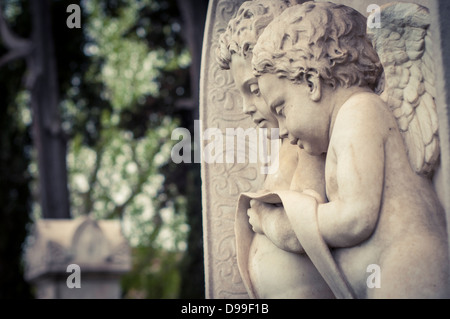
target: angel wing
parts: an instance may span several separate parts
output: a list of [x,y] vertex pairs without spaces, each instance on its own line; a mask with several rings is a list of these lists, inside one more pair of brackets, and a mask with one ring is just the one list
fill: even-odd
[[[419,174],[430,175],[439,158],[440,151],[438,133],[438,120],[435,101],[435,83],[431,36],[429,28],[430,24],[430,17],[428,9],[420,5],[409,3],[392,3],[381,7],[381,28],[368,28],[367,33],[379,56],[384,69],[384,89],[380,96],[388,104],[396,119],[405,143],[412,168]],[[368,19],[374,19],[373,12]]]

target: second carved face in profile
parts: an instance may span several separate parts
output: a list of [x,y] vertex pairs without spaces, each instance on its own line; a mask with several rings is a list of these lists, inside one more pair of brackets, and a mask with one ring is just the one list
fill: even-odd
[[270,109],[261,95],[259,87],[258,80],[252,72],[251,61],[251,57],[245,57],[235,54],[237,55],[233,55],[232,62],[230,65],[230,69],[232,73],[234,81],[243,98],[243,112],[251,116],[253,122],[260,128],[277,128],[278,124],[277,120],[270,110]]

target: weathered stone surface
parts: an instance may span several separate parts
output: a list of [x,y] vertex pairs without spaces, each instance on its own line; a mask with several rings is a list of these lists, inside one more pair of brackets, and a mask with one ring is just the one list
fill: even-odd
[[[255,190],[262,182],[257,165],[246,163],[215,163],[209,164],[202,161],[202,184],[205,277],[206,293],[207,298],[247,298],[247,293],[241,279],[237,266],[234,227],[234,218],[237,199],[241,192]],[[200,118],[203,131],[208,128],[219,128],[223,133],[228,128],[251,127],[251,119],[243,113],[241,107],[242,99],[235,87],[230,73],[221,69],[216,61],[215,50],[217,48],[219,36],[225,29],[229,20],[237,10],[243,1],[223,0],[211,0],[205,29],[200,88]],[[204,148],[208,141],[202,141]]]
[[[397,170],[388,169],[387,175],[377,174],[368,188],[360,187],[356,198],[362,199],[379,178],[384,179],[384,189],[379,210],[375,210],[376,226],[368,231],[363,227],[360,234],[353,238],[359,243],[352,241],[351,237],[327,234],[324,218],[318,217],[318,227],[327,244],[334,248],[333,255],[337,266],[330,260],[322,262],[320,254],[311,251],[315,244],[304,234],[308,229],[292,225],[308,220],[298,216],[297,209],[308,211],[311,196],[321,206],[323,196],[318,192],[308,191],[297,199],[292,193],[248,194],[246,206],[252,197],[272,201],[281,201],[287,208],[287,215],[300,243],[304,242],[306,251],[337,297],[350,297],[367,298],[389,296],[406,297],[410,296],[437,297],[447,296],[448,262],[448,244],[445,232],[445,215],[439,212],[439,200],[444,207],[448,221],[450,214],[450,202],[447,195],[450,190],[450,174],[448,84],[446,71],[450,65],[446,65],[442,47],[448,46],[442,15],[446,6],[438,1],[425,1],[411,1],[428,7],[431,13],[424,37],[416,31],[406,30],[407,35],[394,43],[398,46],[405,42],[404,59],[401,52],[383,52],[383,46],[393,45],[392,39],[381,32],[371,36],[386,72],[385,93],[381,97],[391,109],[380,122],[398,124],[397,144],[406,144],[406,162]],[[275,243],[280,241],[266,234],[262,220],[270,218],[258,217],[258,209],[249,210],[250,221],[243,210],[243,221],[234,220],[233,212],[239,193],[271,189],[255,165],[239,164],[238,176],[243,177],[254,171],[254,177],[245,186],[230,174],[224,174],[228,163],[202,164],[206,286],[207,298],[243,297],[243,285],[251,296],[276,296],[275,290],[265,289],[274,283],[262,280],[255,291],[248,283],[251,278],[240,269],[246,284],[236,274],[236,248],[234,244],[233,223],[251,223],[243,228],[265,236]],[[244,73],[245,61],[230,71],[219,70],[214,63],[213,53],[217,47],[218,33],[224,33],[226,23],[243,1],[211,1],[205,37],[202,74],[201,111],[203,130],[217,126],[223,131],[230,127],[248,128],[253,126],[242,110],[249,114],[243,90],[244,105],[233,83]],[[266,101],[270,101],[274,92],[286,92],[285,97],[297,93],[293,101],[306,103],[291,84],[262,74],[258,87]],[[408,286],[402,286],[387,278],[382,290],[372,287],[366,282],[370,265],[380,265],[385,275],[397,278],[401,275],[408,277],[408,269],[419,276]],[[327,159],[327,199],[333,203],[338,190],[334,184],[332,159]],[[313,155],[327,150],[329,141],[323,145],[298,139],[297,144]],[[367,17],[371,1],[340,0],[334,2],[351,6]],[[387,242],[405,252],[405,256],[382,257],[391,253],[382,249]],[[401,147],[388,146],[386,167],[392,167],[391,156],[398,158]],[[342,106],[348,100],[341,91],[325,104]],[[412,260],[411,242],[420,242],[421,255],[432,254]],[[341,178],[339,185],[356,185],[349,174],[338,173]],[[388,16],[382,16],[382,23],[395,21],[395,14],[400,21],[403,13],[394,11]],[[218,193],[213,180],[219,176],[212,172],[218,172],[228,190],[222,187]],[[425,175],[434,170],[434,188],[427,185]],[[361,94],[351,91],[359,96],[351,101],[355,104],[368,104]],[[228,207],[226,215],[218,211],[213,205],[219,203]],[[312,102],[319,102],[327,93],[325,88],[321,96],[310,96]],[[406,72],[409,80],[401,82],[404,77],[394,78],[400,71]],[[295,113],[300,124],[305,113],[299,109]],[[419,237],[415,240],[409,236],[405,226],[416,229],[410,235]],[[389,34],[397,32],[402,35],[403,23],[396,32],[391,25]],[[398,181],[407,179],[409,193]],[[248,244],[238,241],[236,245],[251,250]],[[401,103],[397,107],[395,97],[401,92]],[[309,123],[316,123],[316,128],[322,125],[312,116]],[[332,276],[327,269],[336,268],[337,274]],[[351,248],[355,245],[365,246],[367,250]],[[416,172],[412,175],[406,172],[409,166]],[[413,217],[395,211],[410,211]],[[291,126],[287,131],[295,135],[295,129]],[[274,266],[283,259],[273,258]],[[412,41],[411,33],[421,39]],[[390,63],[396,66],[396,70],[389,70]],[[358,200],[365,206],[370,200]],[[414,22],[413,28],[424,27]],[[399,218],[397,223],[392,223],[391,218]],[[404,236],[393,240],[399,232]],[[370,179],[371,169],[364,176]],[[297,298],[296,294],[282,296]],[[312,297],[326,297],[320,293]],[[392,2],[383,0],[378,5]],[[430,106],[436,100],[435,110]],[[349,128],[354,124],[352,119],[348,124]],[[262,42],[273,41],[267,37]],[[338,284],[336,277],[343,278]],[[390,198],[391,191],[397,195]],[[348,232],[357,234],[353,228]],[[270,264],[270,257],[265,260]]]
[[[89,299],[96,298],[120,298],[120,276],[131,269],[131,258],[129,246],[121,231],[120,221],[114,220],[108,220],[96,221],[89,217],[84,217],[72,220],[56,219],[43,219],[37,221],[26,250],[26,279],[36,285],[37,291],[37,298],[49,298],[54,299],[77,298]],[[74,271],[68,268],[72,264],[79,265],[81,288],[68,288],[67,279]]]

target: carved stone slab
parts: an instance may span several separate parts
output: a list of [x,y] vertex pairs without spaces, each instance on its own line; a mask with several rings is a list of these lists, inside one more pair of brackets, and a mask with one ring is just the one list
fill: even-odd
[[[234,214],[239,193],[257,190],[264,180],[264,175],[260,174],[258,164],[246,163],[242,164],[208,163],[202,160],[202,178],[205,284],[206,298],[247,298],[248,296],[242,283],[236,263],[236,252],[234,232]],[[219,35],[224,31],[230,19],[244,1],[240,0],[210,0],[204,37],[200,89],[200,116],[202,133],[209,128],[217,128],[225,134],[226,128],[249,128],[253,126],[248,116],[243,114],[241,97],[235,87],[229,71],[220,70],[215,60],[215,52]],[[438,107],[442,173],[437,188],[449,221],[450,219],[450,196],[444,196],[450,193],[450,117],[449,111],[450,99],[448,93],[450,89],[450,59],[443,53],[445,48],[450,48],[450,40],[446,34],[448,27],[444,11],[450,14],[450,7],[437,0],[424,0],[420,1],[408,1],[428,7],[433,17],[431,29],[434,37],[436,62],[437,103]],[[393,1],[387,0],[334,0],[333,2],[348,5],[360,11],[363,15],[368,16],[367,8],[374,3],[380,6]],[[206,148],[210,140],[201,140],[202,150]]]
[[[234,217],[238,195],[242,192],[256,190],[263,180],[257,165],[253,163],[207,163],[202,159],[202,176],[204,247],[206,294],[206,298],[249,298],[244,287],[236,264],[234,226]],[[242,103],[240,95],[235,87],[229,71],[221,70],[215,60],[215,50],[217,46],[219,36],[225,29],[229,20],[237,10],[243,1],[239,0],[211,0],[209,6],[209,10],[205,29],[201,78],[200,118],[203,132],[208,128],[217,128],[225,135],[227,128],[248,128],[253,127],[249,117],[242,112]],[[212,141],[202,140],[202,151]]]
[[450,41],[448,18],[450,14],[450,7],[448,2],[439,0],[432,1],[430,0],[429,5],[430,12],[433,18],[431,20],[431,31],[433,35],[434,51],[436,78],[436,101],[439,124],[439,133],[441,152],[441,174],[436,186],[441,202],[445,209],[447,222],[447,234],[450,234],[450,140],[450,61],[448,53],[450,49]]

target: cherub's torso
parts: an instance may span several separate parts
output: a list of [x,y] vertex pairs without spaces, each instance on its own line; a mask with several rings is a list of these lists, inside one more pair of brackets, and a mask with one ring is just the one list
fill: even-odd
[[[384,103],[373,103],[377,108],[380,131],[383,135],[384,149],[384,167],[383,186],[380,210],[376,226],[371,236],[356,246],[345,248],[337,248],[333,251],[336,260],[355,291],[358,297],[393,297],[397,295],[417,297],[424,296],[434,296],[443,288],[442,281],[446,283],[447,267],[446,231],[443,211],[430,182],[424,178],[419,176],[411,169],[404,144],[395,119]],[[329,201],[339,200],[339,191],[337,175],[338,154],[341,143],[338,139],[339,131],[333,131],[327,155],[325,174],[327,194]],[[367,268],[371,263],[381,267],[381,288],[368,288],[366,281],[369,275]],[[359,112],[359,105],[346,103],[339,112]],[[340,114],[337,115],[335,128],[342,128],[346,125],[340,125]],[[379,99],[377,95],[365,93],[368,100]]]
[[[266,236],[255,233],[252,242],[249,254],[249,272],[252,283],[259,298],[333,298],[332,293],[306,254],[298,254],[285,251],[275,246]],[[314,187],[323,197],[324,189],[324,169],[323,158],[312,158],[299,149],[297,145],[291,145],[288,140],[284,140],[280,150],[280,162],[279,169],[276,174],[267,175],[263,189],[271,191],[290,189],[292,180],[294,180],[297,188],[304,186],[308,188]],[[296,172],[304,176],[295,176]],[[316,165],[322,169],[317,170]],[[319,180],[316,176],[322,176]]]

